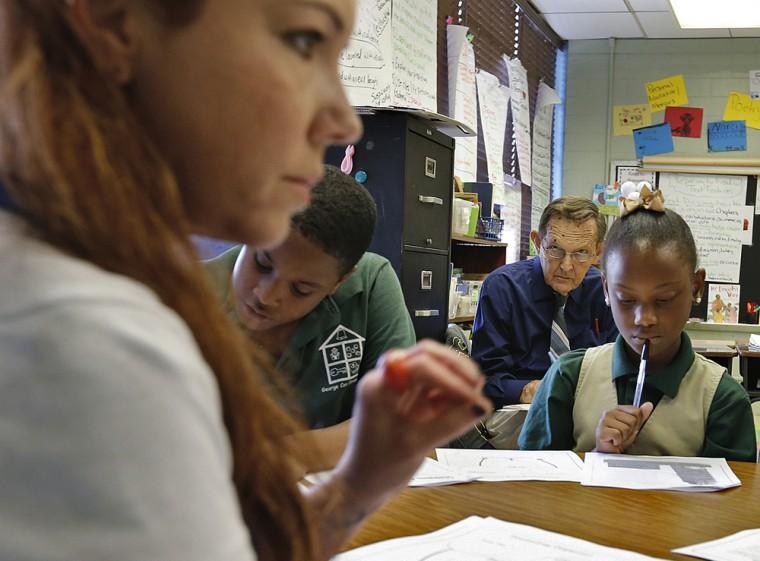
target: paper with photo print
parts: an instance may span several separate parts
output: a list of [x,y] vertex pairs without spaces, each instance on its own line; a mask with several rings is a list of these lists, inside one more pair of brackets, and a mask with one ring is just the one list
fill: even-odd
[[708,323],[738,323],[738,314],[740,298],[740,284],[722,284],[710,283],[708,287],[707,320]]

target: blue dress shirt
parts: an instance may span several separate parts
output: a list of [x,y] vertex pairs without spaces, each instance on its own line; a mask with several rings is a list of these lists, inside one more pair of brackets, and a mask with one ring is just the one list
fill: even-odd
[[[484,393],[494,401],[495,406],[517,403],[523,388],[529,381],[543,378],[551,363],[548,355],[552,321],[555,314],[555,293],[545,282],[540,260],[536,258],[505,265],[492,272],[483,283],[473,329],[472,355],[488,378]],[[568,294],[564,313],[571,350],[592,347],[614,341],[618,334],[610,308],[605,304],[600,271],[592,266],[579,286]]]

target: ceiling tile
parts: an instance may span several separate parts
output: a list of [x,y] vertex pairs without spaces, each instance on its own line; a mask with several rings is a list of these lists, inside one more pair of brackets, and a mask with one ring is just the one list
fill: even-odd
[[730,31],[732,37],[760,37],[760,28],[747,28],[735,29],[731,28]]
[[540,13],[565,13],[588,12],[628,12],[628,8],[625,4],[624,0],[532,0],[532,3]]
[[681,29],[674,15],[669,11],[665,12],[637,12],[636,15],[644,30],[647,38],[698,38],[721,37],[730,37],[729,29]]
[[670,11],[670,5],[669,0],[628,0],[629,3],[633,11]]
[[643,37],[642,32],[631,13],[570,13],[563,14],[546,14],[545,19],[554,30],[563,38],[567,40],[582,39],[600,39],[612,37],[621,38],[632,38]]

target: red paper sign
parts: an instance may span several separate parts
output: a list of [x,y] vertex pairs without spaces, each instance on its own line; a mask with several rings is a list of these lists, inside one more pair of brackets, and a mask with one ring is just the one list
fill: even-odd
[[696,138],[700,138],[701,134],[703,115],[703,109],[691,107],[667,107],[665,111],[665,122],[669,122],[673,136]]

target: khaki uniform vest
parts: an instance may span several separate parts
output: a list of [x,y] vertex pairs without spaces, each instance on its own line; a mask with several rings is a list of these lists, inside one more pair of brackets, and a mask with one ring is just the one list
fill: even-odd
[[[695,353],[694,361],[682,380],[675,399],[664,394],[630,448],[625,453],[641,455],[698,456],[703,447],[707,419],[713,398],[725,369],[719,365]],[[583,359],[576,391],[573,412],[575,450],[585,452],[593,450],[596,444],[596,428],[604,412],[617,406],[617,394],[615,382],[612,378],[612,360],[614,344],[610,344],[588,349]]]

